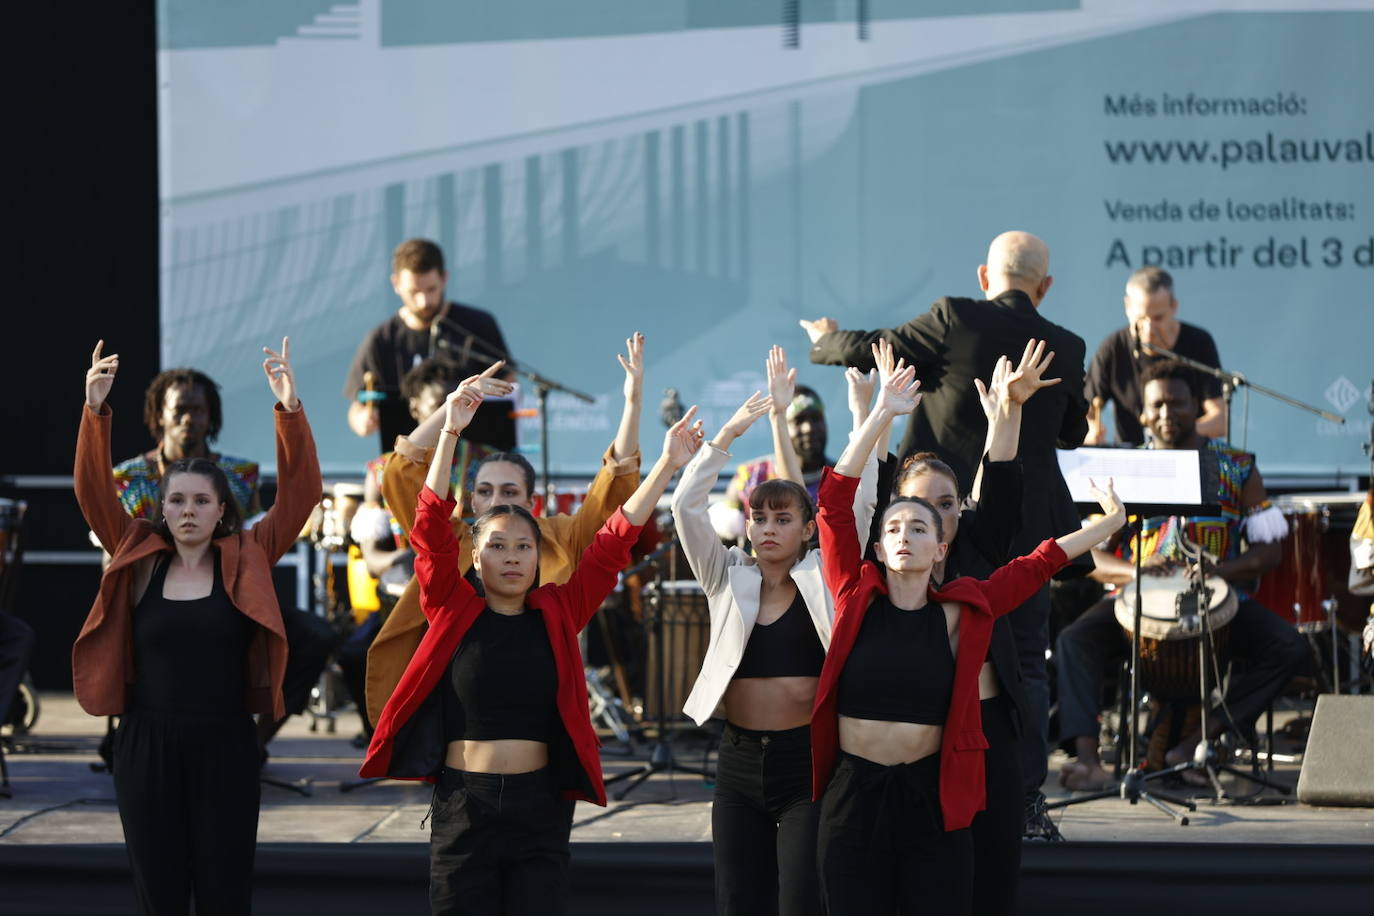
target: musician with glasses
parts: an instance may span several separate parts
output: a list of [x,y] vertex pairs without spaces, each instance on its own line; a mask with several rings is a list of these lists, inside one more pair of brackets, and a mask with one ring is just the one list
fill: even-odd
[[[1282,513],[1269,502],[1253,455],[1202,434],[1197,427],[1204,400],[1197,373],[1172,360],[1150,364],[1140,379],[1144,405],[1140,421],[1153,434],[1153,448],[1200,451],[1204,481],[1216,481],[1210,501],[1220,505],[1219,516],[1154,517],[1143,520],[1143,574],[1170,575],[1182,569],[1191,545],[1199,545],[1214,559],[1207,564],[1207,575],[1224,578],[1237,593],[1239,607],[1227,630],[1232,659],[1245,667],[1231,676],[1223,705],[1207,714],[1209,741],[1231,728],[1250,740],[1256,719],[1308,658],[1307,644],[1295,628],[1245,594],[1244,586],[1277,565],[1287,525]],[[1099,760],[1097,717],[1106,662],[1126,655],[1130,640],[1115,618],[1113,595],[1094,605],[1060,634],[1057,644],[1061,743],[1076,757],[1061,769],[1060,784],[1075,790],[1101,789],[1112,782]],[[1134,545],[1117,537],[1109,544],[1115,552],[1094,549],[1095,579],[1117,587],[1134,579]],[[1164,755],[1169,766],[1189,760],[1202,736],[1195,727]]]

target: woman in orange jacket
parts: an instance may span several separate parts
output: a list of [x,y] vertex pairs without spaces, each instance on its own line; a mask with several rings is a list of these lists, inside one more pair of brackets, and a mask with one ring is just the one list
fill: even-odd
[[93,606],[72,651],[75,696],[88,714],[123,716],[114,738],[114,785],[140,909],[144,913],[186,913],[193,895],[197,914],[249,913],[259,800],[258,759],[252,713],[283,717],[282,685],[288,647],[271,578],[272,565],[291,547],[322,491],[314,442],[298,398],[286,339],[280,353],[266,348],[263,367],[278,405],[275,411],[278,485],[277,504],[249,531],[244,531],[224,473],[213,463],[199,458],[172,462],[162,478],[160,508],[154,520],[135,520],[127,515],[115,495],[110,454],[111,411],[104,405],[119,366],[118,355],[102,356],[103,340],[93,351],[75,461],[75,492],[84,517],[112,558]]

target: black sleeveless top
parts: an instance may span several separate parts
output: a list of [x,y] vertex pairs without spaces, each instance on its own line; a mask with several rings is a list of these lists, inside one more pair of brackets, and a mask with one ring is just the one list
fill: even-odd
[[214,573],[210,595],[190,600],[168,600],[162,594],[171,558],[159,560],[143,597],[132,611],[134,680],[130,690],[130,710],[221,715],[247,714],[248,652],[255,624],[232,604],[224,587],[219,554],[212,549]]
[[825,652],[804,600],[799,591],[791,604],[778,619],[767,625],[756,623],[749,636],[743,656],[732,678],[753,678],[793,676],[819,677],[824,662]]
[[913,611],[896,608],[886,595],[878,593],[867,610],[858,635],[840,676],[837,695],[838,713],[853,718],[937,725],[944,725],[952,695],[955,665],[942,606],[935,601]]
[[450,662],[443,684],[444,741],[522,739],[549,743],[561,725],[556,704],[558,682],[556,664],[541,612],[531,608],[518,615],[505,615],[486,607],[470,627]]

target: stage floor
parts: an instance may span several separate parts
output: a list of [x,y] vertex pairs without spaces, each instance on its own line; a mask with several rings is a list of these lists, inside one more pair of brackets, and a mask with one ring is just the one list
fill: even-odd
[[[1203,913],[1225,908],[1255,916],[1287,914],[1315,905],[1326,915],[1365,914],[1374,889],[1374,809],[1310,808],[1267,792],[1259,805],[1215,804],[1201,799],[1189,826],[1179,826],[1144,803],[1133,807],[1117,798],[1094,801],[1054,813],[1068,843],[1024,843],[1020,876],[1022,916],[1050,916],[1086,906],[1124,916]],[[349,741],[359,728],[356,715],[342,714],[333,733],[310,731],[308,718],[293,718],[274,743],[266,775],[289,782],[306,781],[309,797],[264,784],[254,885],[254,912],[261,916],[294,916],[302,911],[353,914],[424,912],[427,865],[425,817],[430,791],[424,785],[387,781],[340,793],[340,784],[355,777],[361,754]],[[70,696],[46,695],[32,749],[8,756],[14,799],[0,799],[0,913],[36,916],[111,916],[128,912],[132,902],[127,863],[110,777],[91,768],[105,723],[82,713]],[[580,803],[575,814],[568,916],[694,916],[714,912],[709,788],[697,774],[658,774],[608,809]],[[700,766],[704,744],[699,734],[685,736],[680,763]],[[632,769],[639,763],[607,752],[602,758],[608,775]],[[1046,791],[1052,799],[1066,796],[1053,780],[1061,759],[1055,755]],[[1297,766],[1279,765],[1277,780],[1294,786]]]
[[[264,774],[288,782],[309,780],[310,797],[264,784],[258,840],[264,843],[422,843],[429,834],[421,825],[429,803],[430,790],[424,785],[389,780],[340,793],[340,783],[354,778],[362,754],[349,743],[359,727],[356,715],[346,711],[337,716],[335,732],[310,731],[308,717],[293,717],[270,747],[272,757]],[[8,756],[14,798],[0,800],[0,844],[103,844],[123,841],[109,776],[90,770],[105,721],[84,715],[70,695],[43,695],[41,719],[31,741],[41,753],[16,753]],[[1066,839],[1087,842],[1370,844],[1374,848],[1374,808],[1312,808],[1268,790],[1251,804],[1219,803],[1202,796],[1188,826],[1180,826],[1147,804],[1130,805],[1118,798],[1097,800],[1052,812]],[[580,802],[575,813],[573,841],[587,843],[646,842],[710,842],[710,788],[698,774],[659,774],[606,808]],[[607,776],[635,768],[640,761],[618,756],[609,745],[602,759]],[[1070,797],[1055,781],[1062,755],[1053,754],[1044,793],[1052,800]],[[700,767],[704,745],[688,736],[678,762]],[[1295,788],[1298,765],[1278,763],[1275,781]],[[1250,793],[1251,785],[1225,776],[1224,785],[1238,795]]]

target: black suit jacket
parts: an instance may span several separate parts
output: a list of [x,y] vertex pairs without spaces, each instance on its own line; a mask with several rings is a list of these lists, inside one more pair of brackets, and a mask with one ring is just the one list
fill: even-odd
[[854,366],[866,370],[873,367],[870,345],[881,336],[891,341],[896,356],[915,366],[924,396],[901,444],[902,457],[918,451],[934,451],[957,472],[961,493],[968,493],[985,445],[987,427],[973,379],[989,380],[1000,355],[1017,361],[1029,339],[1044,339],[1056,355],[1048,374],[1064,379],[1059,385],[1039,391],[1025,406],[1018,452],[1025,477],[1024,524],[1012,550],[1023,555],[1046,537],[1055,537],[1077,528],[1080,521],[1058,467],[1055,448],[1078,448],[1087,433],[1087,403],[1083,393],[1086,347],[1082,338],[1042,317],[1027,294],[1012,289],[991,300],[940,298],[928,312],[896,328],[874,331],[837,331],[823,336],[810,350],[812,363]]

